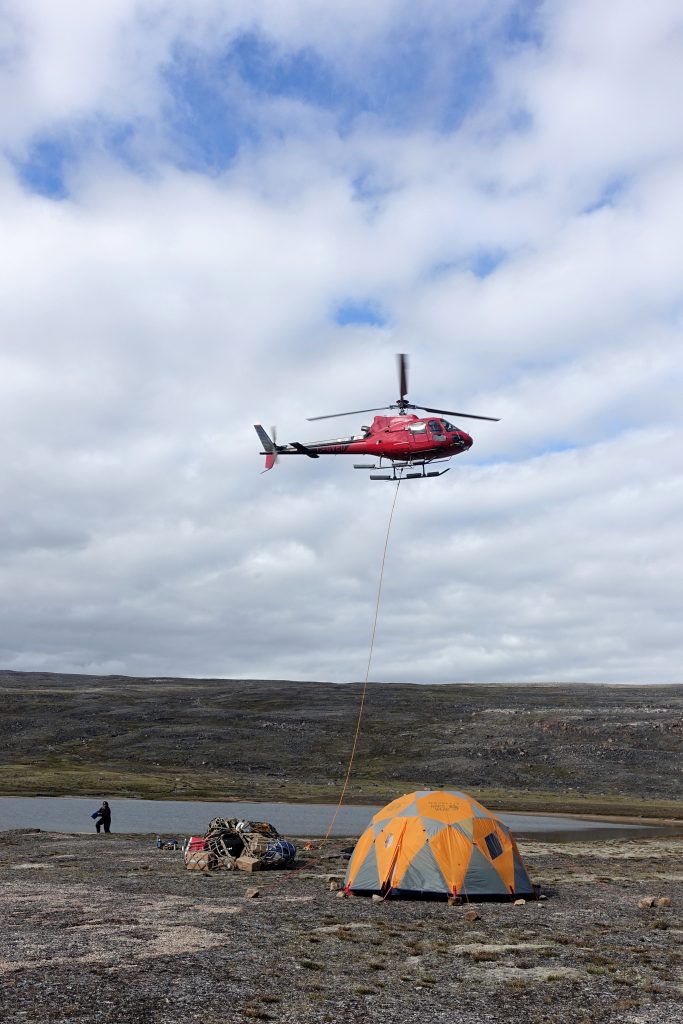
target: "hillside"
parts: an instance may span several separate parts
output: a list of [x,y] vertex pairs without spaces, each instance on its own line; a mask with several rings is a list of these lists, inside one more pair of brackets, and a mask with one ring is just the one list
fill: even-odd
[[[0,671],[0,793],[135,796],[170,798],[237,798],[336,801],[351,745],[361,686],[279,681],[164,679],[83,676]],[[458,786],[478,796],[493,807],[682,817],[681,776],[683,737],[683,686],[493,685],[420,686],[376,684],[370,686],[348,802],[379,803],[411,788]]]

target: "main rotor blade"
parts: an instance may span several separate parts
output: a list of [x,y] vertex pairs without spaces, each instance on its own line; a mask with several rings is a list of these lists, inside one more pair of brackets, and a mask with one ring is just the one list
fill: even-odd
[[431,413],[436,413],[450,415],[463,418],[471,418],[496,422],[500,422],[499,418],[470,414],[448,410],[438,409],[420,406],[415,406],[415,407]]
[[405,399],[408,390],[407,383],[407,370],[408,358],[406,354],[400,353],[397,356],[399,378],[400,394],[400,400]]
[[340,413],[336,414],[328,414],[320,416],[306,418],[308,422],[325,419],[341,417],[351,415],[357,415],[363,413],[381,411],[391,407],[377,407],[379,408],[366,409]]

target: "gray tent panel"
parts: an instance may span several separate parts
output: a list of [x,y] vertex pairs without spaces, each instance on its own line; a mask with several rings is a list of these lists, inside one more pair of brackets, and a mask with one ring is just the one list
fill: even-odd
[[487,895],[506,895],[508,891],[503,881],[491,863],[476,846],[473,846],[470,862],[462,887],[468,896]]
[[413,801],[403,809],[401,811],[399,817],[408,817],[419,816],[419,812],[415,801]]
[[[352,890],[363,890],[380,891],[380,883],[375,849],[373,844],[367,854],[355,878],[352,888]],[[348,885],[350,870],[353,859],[348,864],[345,880],[345,885]]]
[[520,856],[514,851],[514,883],[515,893],[517,896],[534,895],[534,889]]
[[466,818],[453,825],[456,827],[465,835],[470,839],[472,839],[473,833],[473,818]]
[[445,829],[449,827],[470,841],[472,837],[472,824],[470,819],[460,823],[445,823],[436,819],[421,817],[421,823],[429,839],[433,838]]
[[428,838],[430,839],[437,835],[442,831],[449,826],[445,823],[436,819],[421,817],[420,821]]
[[382,828],[385,822],[395,817],[419,816],[419,813],[416,805],[414,800],[399,812],[393,811],[381,817],[383,809],[379,811],[373,820],[376,833]]
[[450,892],[446,881],[439,867],[429,846],[425,845],[413,858],[399,885],[394,890],[398,892],[409,892],[446,893]]
[[472,802],[471,806],[474,818],[483,819],[488,819],[493,822],[498,823],[498,821],[490,812],[485,809],[481,809]]

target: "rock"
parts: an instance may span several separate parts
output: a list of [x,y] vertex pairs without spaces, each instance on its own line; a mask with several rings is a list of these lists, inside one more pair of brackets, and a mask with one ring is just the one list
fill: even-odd
[[638,903],[638,908],[644,909],[653,907],[656,903],[656,898],[652,896],[648,896],[640,899]]
[[518,898],[520,899],[515,900],[513,905],[516,906],[522,906],[526,905],[526,900],[522,898]]
[[336,893],[336,897],[339,898],[345,898],[347,894],[346,893],[343,889],[339,889]]
[[541,894],[538,896],[538,900],[541,901],[546,901],[547,899],[547,898],[545,894]]
[[245,898],[255,898],[259,896],[260,892],[258,888],[252,887],[248,887],[245,892]]
[[338,891],[339,889],[339,884],[337,880],[333,879],[329,881],[329,890],[332,891]]
[[665,896],[657,898],[655,905],[659,907],[667,907],[671,906],[672,900],[668,897]]
[[372,897],[372,902],[379,903],[379,902],[383,902],[383,897],[377,894],[373,894]]
[[331,874],[330,874],[326,876],[326,880],[328,883],[337,882],[339,881],[338,876]]
[[470,923],[474,922],[481,919],[480,914],[474,909],[469,909],[464,916],[464,920]]
[[452,896],[452,895],[448,897],[447,902],[449,906],[460,906],[462,903],[462,898],[458,896]]

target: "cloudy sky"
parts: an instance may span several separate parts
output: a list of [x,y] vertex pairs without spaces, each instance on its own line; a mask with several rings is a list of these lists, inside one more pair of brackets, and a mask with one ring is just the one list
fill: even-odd
[[357,430],[365,416],[309,425],[305,417],[396,400],[395,352],[410,352],[410,399],[502,418],[500,423],[460,421],[476,441],[443,478],[400,487],[389,549],[372,679],[417,682],[547,680],[672,682],[681,680],[683,287],[683,16],[678,0],[459,0],[121,0],[103,5],[81,0],[4,0],[0,5],[0,423],[0,667],[107,673],[356,680],[364,676],[381,554],[395,486],[371,482],[346,459],[285,459],[265,477],[253,423],[277,424],[279,441],[311,440]]

